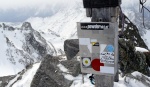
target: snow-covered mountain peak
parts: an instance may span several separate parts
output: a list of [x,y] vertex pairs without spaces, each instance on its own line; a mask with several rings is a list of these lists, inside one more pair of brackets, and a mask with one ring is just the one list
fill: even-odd
[[24,22],[21,27],[21,29],[28,29],[26,30],[31,29],[32,29],[32,27],[30,23],[28,22]]
[[[0,23],[0,40],[2,45],[0,45],[0,54],[1,58],[0,65],[1,72],[0,70],[0,76],[14,75],[20,71],[25,68],[25,66],[41,61],[45,54],[56,55],[63,53],[63,44],[66,39],[78,38],[77,37],[77,26],[76,22],[90,22],[91,19],[86,17],[86,13],[84,7],[83,9],[83,5],[82,0],[27,0],[23,4],[23,0],[16,0],[17,2],[16,4],[6,3],[0,3],[0,20],[2,21],[6,21],[5,23]],[[149,47],[150,49],[150,42],[149,37],[150,31],[148,30],[150,27],[150,17],[148,13],[146,11],[145,18],[145,24],[147,28],[148,29],[144,29],[142,25],[142,15],[139,11],[138,6],[139,6],[137,0],[123,0],[122,4],[122,8],[123,12],[127,15],[132,22],[136,24],[136,25],[139,29],[140,33],[143,37],[143,38]],[[39,65],[34,69],[24,74],[23,79],[26,79],[27,82],[26,76],[33,72],[34,72],[35,75],[35,69],[36,71],[40,64],[36,64]],[[131,87],[129,86],[124,84],[123,79],[119,84],[115,83],[116,87],[122,87],[122,85],[125,87]],[[78,85],[78,82],[76,82],[72,83],[77,85],[74,87],[78,87],[82,85],[81,80]],[[149,8],[150,1],[148,1],[145,5]],[[17,24],[13,23],[8,23],[7,21],[17,22],[20,22]],[[87,76],[86,77],[87,84],[91,83],[90,82]],[[27,21],[23,23],[23,24],[19,21]],[[132,81],[129,77],[128,82]],[[23,83],[25,81],[23,80],[19,80]],[[6,0],[2,2],[9,1],[7,0]],[[33,77],[32,73],[29,77],[32,75],[32,77]],[[89,87],[89,85],[84,86]],[[137,82],[133,82],[133,84],[135,83]],[[11,2],[13,1],[8,0]],[[20,5],[15,5],[18,4]],[[31,79],[30,82],[31,84]],[[23,84],[18,84],[21,85]]]
[[[50,44],[43,38],[39,32],[33,29],[32,28],[31,24],[27,22],[23,23],[23,24],[21,28],[15,28],[9,25],[2,23],[0,29],[0,36],[1,44],[0,46],[1,50],[0,54],[1,56],[1,60],[3,60],[4,61],[0,61],[0,67],[1,69],[0,76],[13,75],[17,73],[20,71],[27,65],[33,64],[33,63],[41,61],[43,56],[47,54],[54,55],[52,54],[57,54],[54,51],[54,47],[52,47],[52,44]],[[4,66],[6,67],[3,67]],[[7,72],[9,73],[6,73]]]

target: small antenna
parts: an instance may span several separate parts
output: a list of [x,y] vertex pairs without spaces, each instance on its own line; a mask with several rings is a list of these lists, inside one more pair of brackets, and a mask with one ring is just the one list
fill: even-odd
[[[148,10],[146,11],[150,12],[150,10],[143,5],[145,4],[147,0],[139,0],[139,10],[142,14],[143,18],[143,25],[145,29],[144,15],[145,10]],[[140,8],[140,6],[141,6],[141,7]]]

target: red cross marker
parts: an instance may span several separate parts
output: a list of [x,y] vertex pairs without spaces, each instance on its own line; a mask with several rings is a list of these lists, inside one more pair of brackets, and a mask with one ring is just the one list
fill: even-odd
[[94,59],[91,64],[92,68],[96,71],[100,71],[100,66],[104,66],[104,63],[102,63],[101,64],[100,59]]

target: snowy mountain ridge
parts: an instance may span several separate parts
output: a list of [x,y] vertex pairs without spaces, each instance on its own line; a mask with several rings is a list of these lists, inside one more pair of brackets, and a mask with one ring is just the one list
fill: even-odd
[[36,62],[40,62],[42,60],[42,56],[46,55],[44,54],[49,54],[53,55],[55,53],[53,48],[49,46],[53,46],[51,44],[47,44],[49,43],[41,36],[39,32],[35,31],[31,26],[30,23],[24,22],[21,28],[14,28],[10,26],[4,24],[0,24],[0,38],[2,46],[1,44],[0,46],[1,50],[0,54],[1,56],[1,60],[3,60],[4,61],[0,61],[0,66],[1,70],[0,75],[1,76],[13,75],[17,73],[23,69],[25,68],[25,66],[32,64]]
[[[45,40],[44,43],[43,44],[47,43],[48,44],[52,47],[49,48],[53,49],[53,51],[54,55],[61,54],[57,51],[61,51],[63,50],[63,46],[64,40],[73,38],[77,38],[77,32],[76,22],[84,21],[89,22],[91,18],[87,18],[85,14],[85,10],[82,5],[82,1],[76,0],[71,2],[67,0],[64,2],[58,0],[58,1],[53,2],[53,4],[54,8],[51,8],[50,11],[55,11],[53,15],[46,17],[32,17],[27,19],[26,21],[31,23],[32,27],[39,33],[35,33],[35,39],[40,42],[42,42],[44,41],[37,40],[36,35],[40,34]],[[139,30],[143,38],[149,47],[150,40],[148,40],[149,36],[149,32],[150,33],[148,29],[143,29],[143,27],[141,24],[141,17],[142,17],[140,13],[138,13],[137,6],[138,8],[138,3],[133,0],[123,0],[122,3],[123,12],[138,26],[140,27]],[[1,34],[1,37],[10,39],[8,41],[10,44],[11,46],[11,40],[15,47],[12,46],[8,49],[14,49],[23,50],[22,45],[23,47],[23,43],[22,42],[26,43],[25,38],[25,36],[19,33],[22,32],[28,33],[31,31],[16,31],[12,33],[12,35],[8,32],[4,31],[2,27],[6,27],[5,26],[1,24],[1,33],[3,32],[7,34]],[[2,45],[1,45],[3,49],[1,49],[2,51],[1,55],[5,56],[5,54],[7,54],[10,56],[12,55],[8,54],[11,50],[8,50],[8,53],[3,52],[8,48],[6,45],[6,43],[2,43],[7,47],[5,47]],[[17,24],[8,22],[10,23],[5,23],[8,25],[13,26],[16,28],[14,29],[21,27],[22,25],[22,23],[17,23]],[[33,59],[35,58],[36,60],[37,55],[40,55],[36,53],[32,53]],[[14,61],[11,57],[8,59],[15,62],[15,59]],[[19,40],[20,36],[23,40],[21,41]],[[2,42],[6,42],[5,38],[4,40],[3,38]],[[31,58],[31,54],[30,56],[27,52],[29,58]],[[140,22],[136,22],[135,20],[139,21],[140,19]],[[145,22],[146,24],[149,24],[149,22]],[[130,1],[132,3],[126,3]],[[12,30],[10,29],[12,28],[13,30],[13,27],[12,27],[8,29]],[[17,56],[16,58],[20,59],[18,58],[21,58]],[[4,58],[5,61],[6,60],[8,58]],[[26,53],[22,54],[24,55],[26,55]],[[146,3],[149,4],[149,1]],[[150,19],[147,18],[147,20],[150,20]],[[147,25],[145,26],[149,27]],[[30,34],[29,37],[31,37]],[[20,53],[21,55],[22,53],[22,52]],[[3,36],[5,35],[6,37]],[[147,15],[146,17],[148,17]],[[3,65],[2,63],[1,65]],[[14,52],[15,54],[15,51]]]
[[[44,5],[43,8],[37,11],[32,13],[32,17],[28,18],[24,18],[24,20],[31,23],[32,27],[31,28],[30,24],[26,23],[22,26],[22,23],[18,23],[16,24],[10,23],[0,24],[0,40],[2,45],[0,47],[1,49],[0,56],[2,56],[0,59],[4,61],[0,61],[0,68],[3,70],[0,72],[0,76],[13,75],[24,69],[26,65],[41,61],[42,56],[44,56],[44,54],[48,54],[55,55],[61,54],[60,50],[62,53],[64,40],[73,38],[77,38],[77,32],[76,22],[84,21],[85,22],[89,22],[91,18],[87,18],[85,14],[85,10],[82,5],[82,1],[76,0],[72,1],[71,0],[69,4],[67,0],[65,1],[67,2],[60,1],[62,2],[56,1],[55,2],[50,9],[50,10],[46,8],[44,11],[51,11],[47,13],[42,15],[38,15],[45,9]],[[123,11],[131,20],[133,22],[138,26],[140,33],[150,49],[150,45],[149,34],[150,34],[149,27],[150,29],[149,23],[150,19],[148,15],[146,17],[146,25],[147,29],[143,29],[142,22],[142,17],[140,13],[138,13],[137,6],[138,3],[134,3],[135,0],[123,0],[123,6],[122,4]],[[120,83],[115,83],[115,87],[143,87],[140,85],[133,85],[138,82],[137,80],[133,80],[127,79],[130,84],[124,83],[124,78],[120,78],[122,79],[118,82]],[[86,87],[93,86],[90,82],[87,75],[86,77],[85,75],[86,81],[85,85],[81,83],[81,76],[74,78],[74,82],[71,87]],[[22,78],[24,79],[20,80],[21,84],[17,83],[12,87],[16,87],[16,85],[22,86],[26,87],[26,83],[25,81],[32,78]],[[32,72],[28,71],[24,74],[24,77],[28,76],[30,72],[31,73],[34,72],[33,76],[35,73],[34,69],[35,71],[39,66],[41,64],[36,64],[31,71]],[[41,49],[45,51],[40,51]],[[133,84],[131,83],[129,82],[133,82]],[[49,14],[49,16],[46,15]],[[28,87],[30,87],[29,84]],[[130,2],[132,3],[127,3]],[[58,6],[61,5],[60,7]]]

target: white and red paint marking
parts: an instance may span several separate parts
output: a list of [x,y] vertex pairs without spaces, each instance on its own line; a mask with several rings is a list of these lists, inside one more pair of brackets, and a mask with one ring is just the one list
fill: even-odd
[[100,66],[104,66],[104,63],[102,63],[101,64],[100,59],[94,59],[91,64],[92,68],[96,71],[100,71]]

